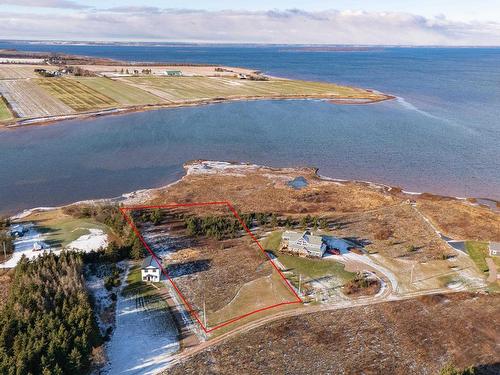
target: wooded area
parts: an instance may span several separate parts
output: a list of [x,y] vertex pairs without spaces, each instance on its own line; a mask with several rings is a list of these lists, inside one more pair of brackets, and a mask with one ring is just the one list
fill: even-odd
[[92,349],[101,345],[102,341],[87,294],[82,276],[82,258],[79,254],[62,252],[59,256],[49,253],[31,261],[23,258],[16,268],[14,278],[6,306],[0,313],[0,374],[84,374],[90,370]]

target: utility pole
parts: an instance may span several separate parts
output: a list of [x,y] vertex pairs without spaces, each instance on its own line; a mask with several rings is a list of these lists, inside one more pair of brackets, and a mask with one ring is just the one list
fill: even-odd
[[298,286],[299,296],[301,293],[301,274],[299,274],[299,282]]
[[205,328],[209,328],[207,327],[206,314],[206,307],[205,300],[204,298],[203,305],[203,310],[204,324]]
[[5,241],[3,241],[3,245],[4,257],[4,261],[5,261],[7,257],[6,254],[6,248]]

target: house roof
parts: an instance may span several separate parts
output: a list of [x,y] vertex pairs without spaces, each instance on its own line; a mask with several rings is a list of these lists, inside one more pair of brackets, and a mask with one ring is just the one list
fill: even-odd
[[287,231],[283,234],[289,238],[289,241],[295,242],[302,238],[310,244],[317,245],[322,245],[323,241],[321,236],[317,236],[310,233],[309,231],[305,231],[301,233],[292,231]]
[[142,267],[140,268],[146,268],[150,267],[159,268],[157,262],[151,255],[147,257],[143,260]]
[[491,249],[489,250],[500,251],[500,242],[490,242],[489,248]]

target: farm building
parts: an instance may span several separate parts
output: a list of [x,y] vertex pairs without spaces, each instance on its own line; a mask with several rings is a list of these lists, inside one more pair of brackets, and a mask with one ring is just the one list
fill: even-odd
[[182,72],[178,70],[169,70],[165,71],[165,73],[167,76],[173,76],[178,77],[182,76]]
[[500,256],[500,242],[491,242],[489,246],[489,252],[490,256]]
[[159,282],[160,280],[160,268],[158,264],[156,259],[151,256],[147,256],[144,260],[142,264],[141,271],[141,277],[143,281],[154,282]]
[[322,257],[325,252],[327,248],[326,244],[323,240],[321,236],[312,235],[310,231],[305,231],[301,233],[292,231],[285,231],[282,236],[282,241],[280,246],[281,250],[285,250],[303,256],[307,256]]

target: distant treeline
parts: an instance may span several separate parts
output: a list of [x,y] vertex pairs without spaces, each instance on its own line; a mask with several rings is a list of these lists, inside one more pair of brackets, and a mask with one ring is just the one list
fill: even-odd
[[82,256],[75,253],[62,252],[59,256],[52,254],[47,254],[29,262],[24,256],[16,267],[14,278],[6,305],[0,312],[0,374],[40,374],[44,375],[55,374],[84,374],[90,371],[92,349],[100,346],[102,341],[86,291],[82,275]]

